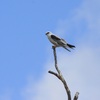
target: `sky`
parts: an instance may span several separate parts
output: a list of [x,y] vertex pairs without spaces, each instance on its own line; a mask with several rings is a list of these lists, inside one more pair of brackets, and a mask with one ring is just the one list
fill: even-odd
[[98,100],[100,97],[100,77],[99,79],[100,74],[99,69],[100,71],[100,45],[99,47],[100,41],[100,10],[99,12],[100,6],[100,0],[76,0],[72,1],[68,0],[28,0],[1,0],[0,3],[0,100],[55,100],[59,100],[68,99],[62,83],[54,76],[49,74],[48,70],[56,71],[54,68],[54,61],[52,49],[52,45],[48,40],[45,34],[48,30],[68,41],[68,43],[72,44],[76,46],[75,50],[71,50],[71,53],[62,48],[57,48],[58,65],[70,89],[72,97],[73,98],[76,92],[80,92],[78,100]]

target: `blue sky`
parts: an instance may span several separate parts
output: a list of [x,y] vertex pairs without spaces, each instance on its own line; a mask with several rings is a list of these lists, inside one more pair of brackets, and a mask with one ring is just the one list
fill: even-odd
[[[99,73],[100,46],[99,47],[100,39],[100,28],[99,30],[100,22],[100,15],[99,11],[100,7],[100,0],[77,0],[73,1],[67,0],[38,0],[39,1],[33,0],[1,0],[0,3],[0,100],[45,100],[50,98],[50,100],[54,100],[56,99],[61,100],[60,98],[66,99],[66,95],[64,95],[64,91],[62,86],[60,82],[55,78],[47,73],[50,68],[53,69],[53,57],[52,52],[51,45],[48,41],[46,35],[45,37],[45,32],[50,31],[64,38],[77,47],[75,50],[70,53],[62,49],[61,48],[57,49],[59,57],[59,63],[64,74],[65,78],[69,77],[68,80],[73,95],[78,90],[80,93],[80,98],[78,99],[84,100],[88,99],[95,100],[91,95],[95,95],[95,97],[100,98],[99,89],[100,79],[98,78],[100,74]],[[57,96],[55,98],[54,91],[57,92]],[[55,88],[53,93],[51,89]],[[65,68],[66,65],[71,67]],[[95,93],[94,94],[93,90],[98,92]],[[80,81],[76,82],[77,78]],[[58,88],[56,87],[58,83]]]

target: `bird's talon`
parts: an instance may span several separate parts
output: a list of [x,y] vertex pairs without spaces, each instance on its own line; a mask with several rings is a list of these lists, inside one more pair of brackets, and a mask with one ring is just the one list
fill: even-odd
[[55,49],[55,46],[52,46],[52,49]]

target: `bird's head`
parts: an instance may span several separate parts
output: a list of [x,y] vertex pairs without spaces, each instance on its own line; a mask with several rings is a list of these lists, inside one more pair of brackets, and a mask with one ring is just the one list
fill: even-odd
[[50,32],[46,32],[46,35],[50,34]]
[[46,32],[46,36],[47,35],[53,34],[50,32]]

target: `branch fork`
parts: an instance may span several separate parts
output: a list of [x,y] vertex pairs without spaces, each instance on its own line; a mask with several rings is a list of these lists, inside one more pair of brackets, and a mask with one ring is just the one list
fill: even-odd
[[[55,64],[55,68],[57,72],[57,73],[49,70],[48,73],[49,73],[57,77],[63,84],[67,94],[68,98],[68,100],[71,100],[71,93],[66,81],[65,80],[61,72],[58,67],[57,62],[56,48],[55,46],[52,46],[54,57]],[[77,91],[73,99],[74,100],[78,100],[79,91],[78,93]]]

